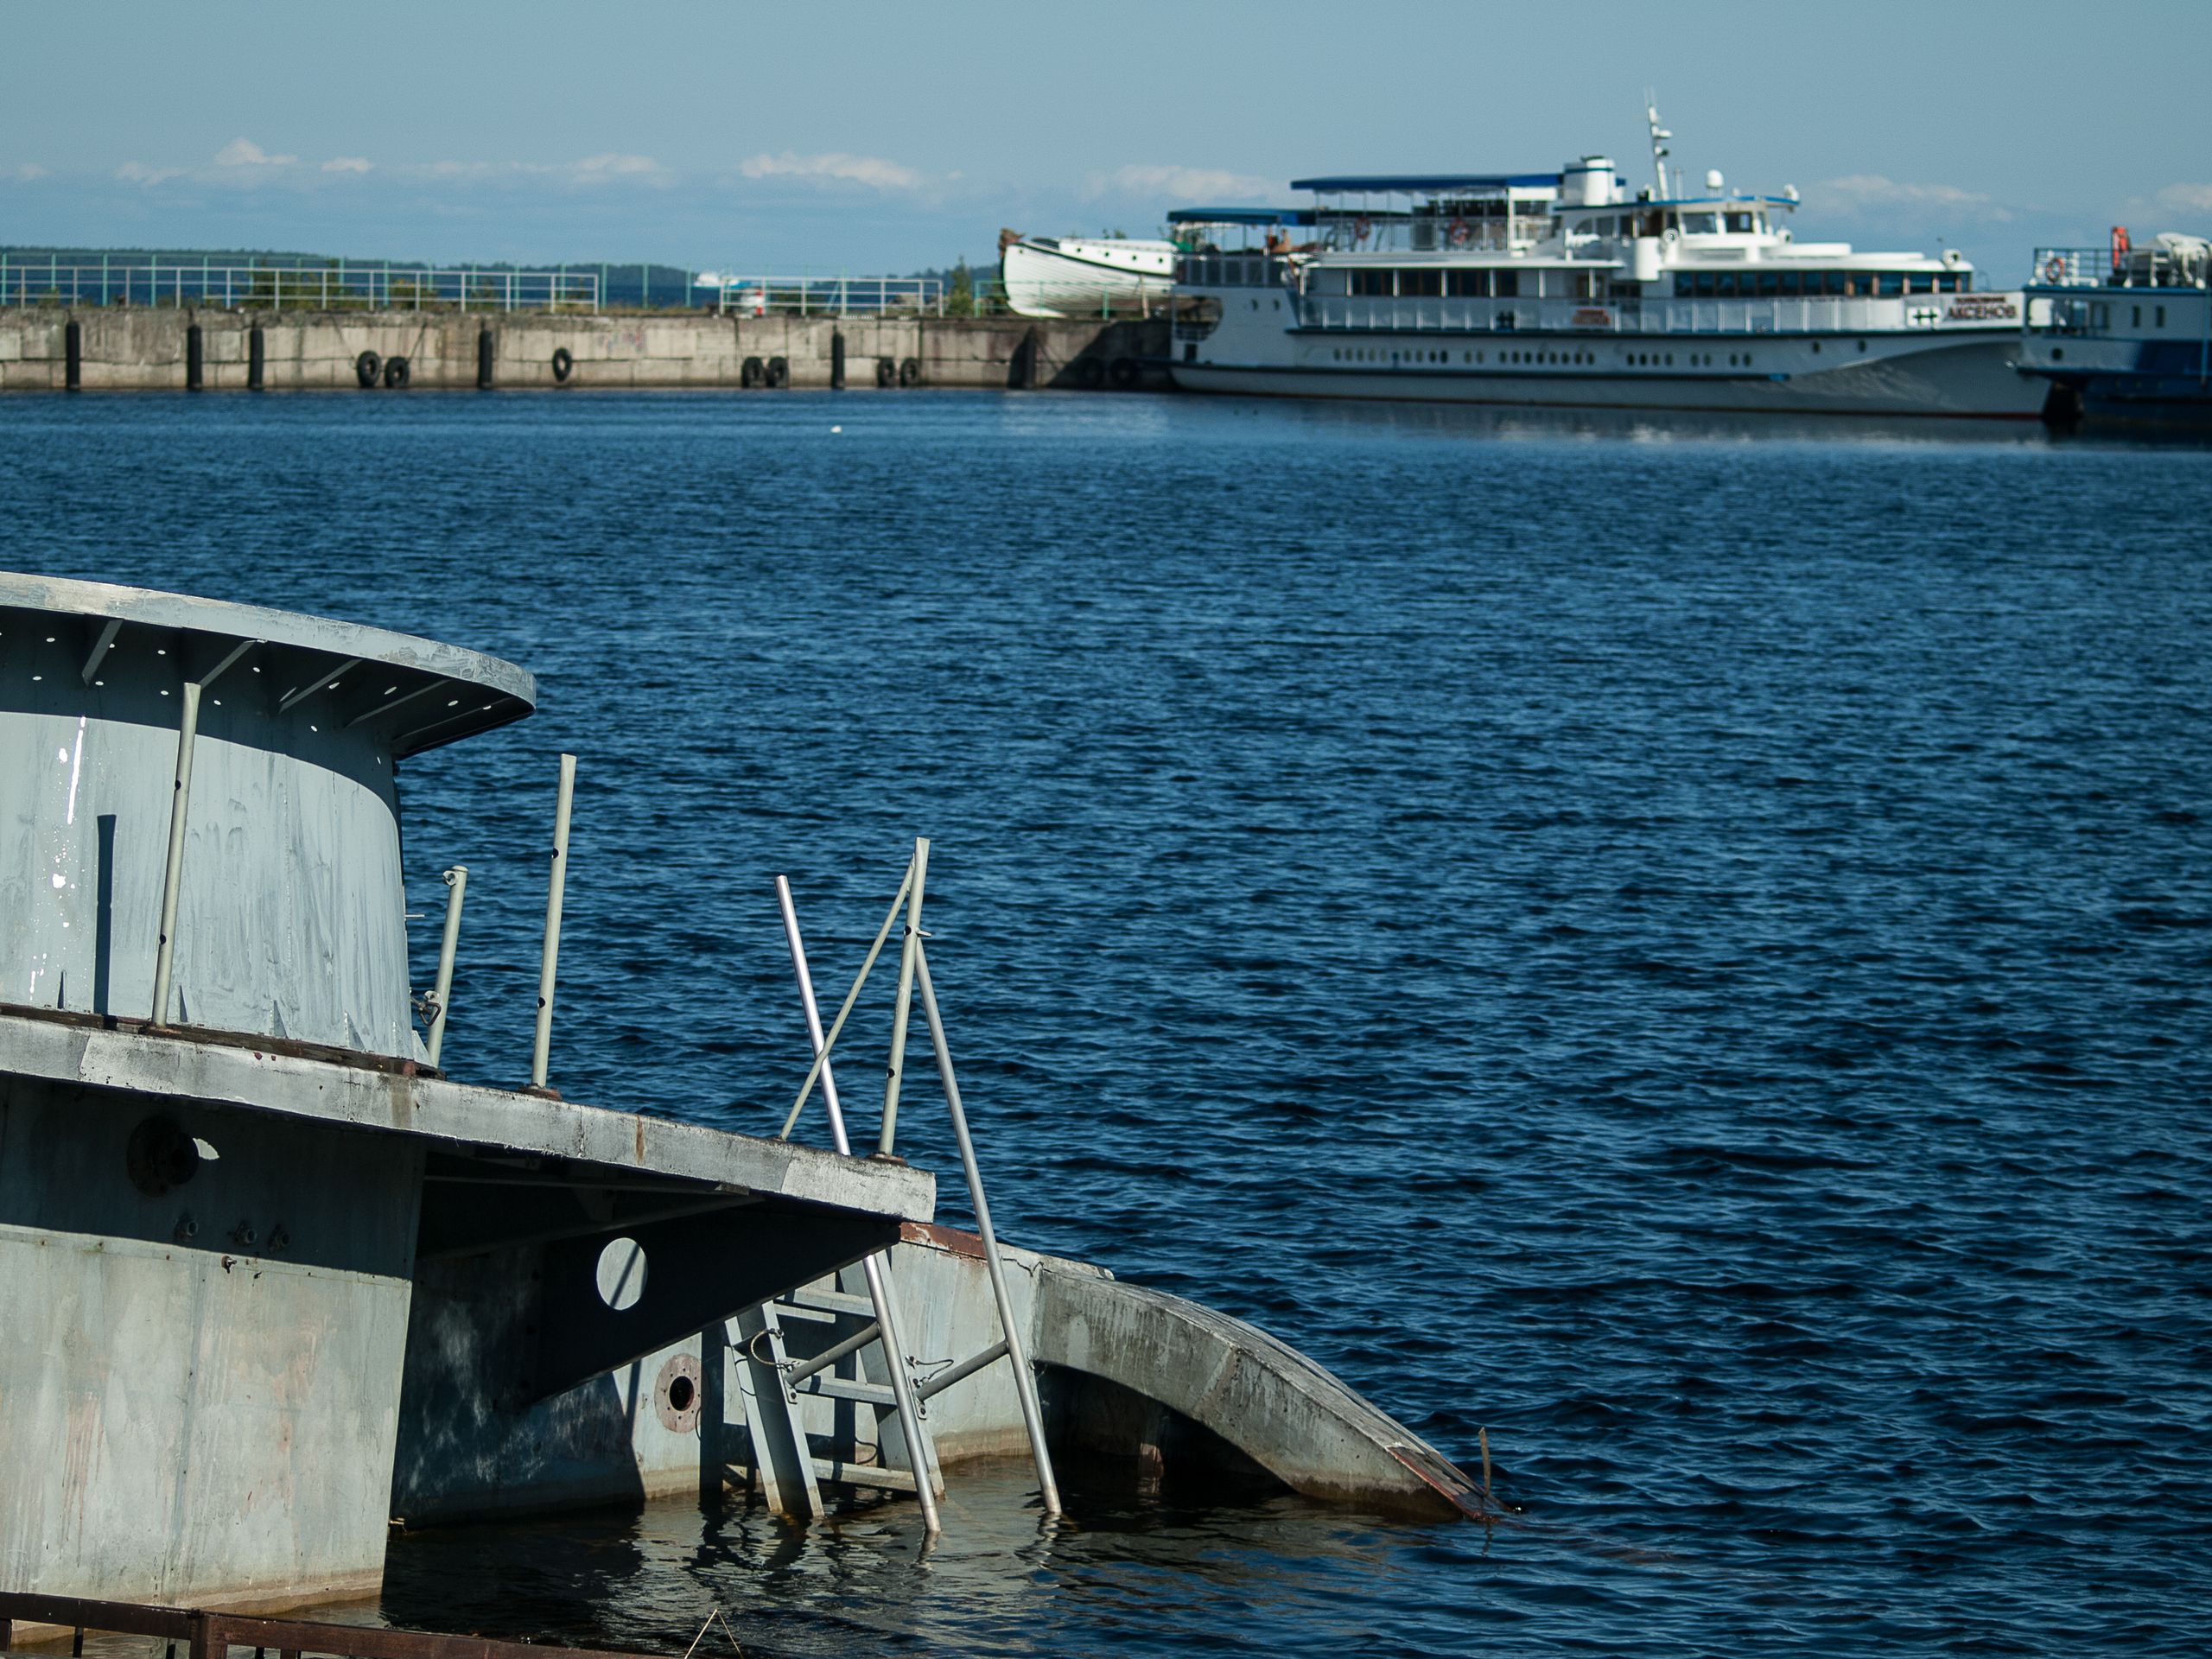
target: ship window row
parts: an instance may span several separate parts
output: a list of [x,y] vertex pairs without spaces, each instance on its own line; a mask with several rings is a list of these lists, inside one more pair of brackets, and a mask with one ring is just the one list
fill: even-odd
[[[1486,348],[1460,350],[1457,359],[1464,365],[1484,365],[1494,358],[1496,364],[1508,365],[1594,365],[1598,360],[1595,353],[1580,349],[1562,350],[1503,349],[1492,352]],[[1397,366],[1430,364],[1448,365],[1455,360],[1452,350],[1345,346],[1332,349],[1332,361],[1349,363],[1369,363]]]
[[1285,259],[1258,254],[1246,256],[1200,252],[1179,257],[1176,280],[1182,284],[1198,287],[1277,286],[1284,281],[1287,268]]
[[1419,267],[1355,269],[1349,272],[1351,296],[1371,298],[1496,298],[1547,297],[1586,300],[1598,298],[1602,276],[1597,272]]
[[1896,297],[1910,294],[1952,293],[1971,291],[1971,273],[1827,270],[1795,271],[1764,270],[1678,272],[1675,278],[1676,296],[1701,298]]

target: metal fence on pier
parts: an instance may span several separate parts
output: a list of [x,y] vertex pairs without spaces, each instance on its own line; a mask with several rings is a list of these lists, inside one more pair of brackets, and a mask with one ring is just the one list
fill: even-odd
[[331,264],[319,265],[228,264],[115,258],[74,262],[0,254],[0,305],[164,306],[288,310],[599,311],[600,277],[595,268],[550,270]]

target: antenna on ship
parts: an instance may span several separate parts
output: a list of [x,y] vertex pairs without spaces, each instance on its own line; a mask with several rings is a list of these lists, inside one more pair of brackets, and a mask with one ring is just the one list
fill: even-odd
[[1665,142],[1674,137],[1672,132],[1662,126],[1656,104],[1656,92],[1647,89],[1647,114],[1654,162],[1657,200],[1670,200],[1666,158],[1671,153]]

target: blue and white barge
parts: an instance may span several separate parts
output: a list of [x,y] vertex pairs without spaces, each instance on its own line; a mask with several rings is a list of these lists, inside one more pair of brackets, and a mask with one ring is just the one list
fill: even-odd
[[1977,289],[1974,267],[1960,254],[1859,252],[1846,243],[1800,242],[1786,222],[1800,204],[1796,190],[1761,197],[1729,191],[1717,170],[1694,194],[1665,160],[1667,133],[1651,111],[1655,184],[1632,194],[1608,157],[1587,155],[1554,174],[1322,177],[1293,182],[1313,203],[1298,211],[1191,208],[1169,215],[1179,246],[1171,370],[1179,386],[1220,392],[1561,406],[2033,418],[2046,391],[2018,369],[2023,295]]

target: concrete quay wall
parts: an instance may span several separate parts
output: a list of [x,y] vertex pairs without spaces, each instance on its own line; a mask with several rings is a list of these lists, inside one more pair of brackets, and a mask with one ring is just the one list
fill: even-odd
[[[409,389],[477,387],[483,335],[491,335],[493,385],[499,388],[559,390],[741,387],[751,359],[758,379],[779,359],[792,388],[830,388],[840,342],[847,387],[874,391],[884,364],[893,384],[962,388],[1091,387],[1166,384],[1156,363],[1168,349],[1165,321],[1000,318],[719,316],[709,314],[568,315],[526,313],[316,312],[26,307],[0,309],[0,391],[67,389],[70,327],[77,327],[78,385],[84,390],[188,390],[192,328],[198,327],[201,390],[249,390],[254,331],[260,331],[263,390],[359,389],[356,365],[364,351],[407,360]],[[556,373],[556,352],[566,352],[571,365],[565,382]]]

